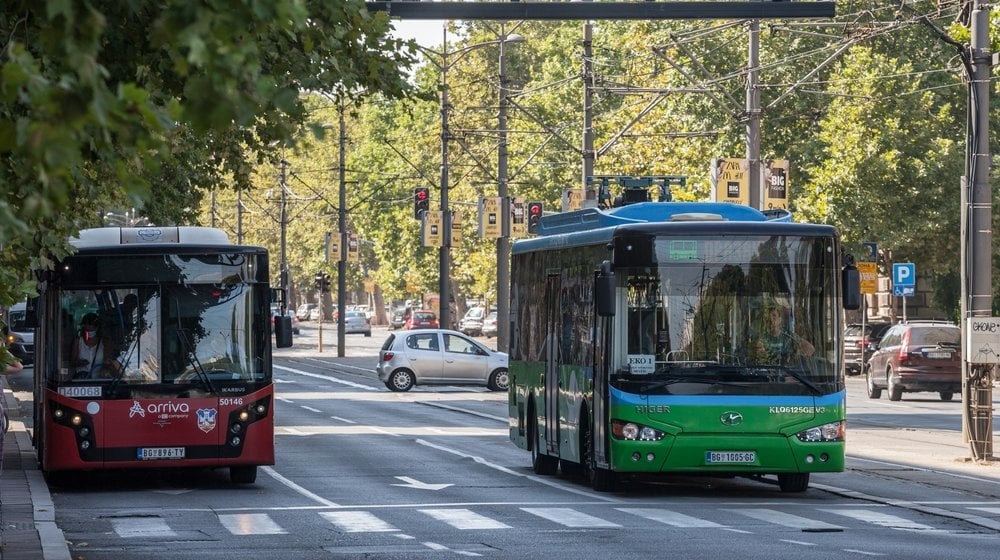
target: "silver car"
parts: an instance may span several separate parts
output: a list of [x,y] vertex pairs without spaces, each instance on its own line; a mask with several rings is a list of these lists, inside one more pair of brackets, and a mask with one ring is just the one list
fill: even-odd
[[357,333],[361,333],[370,338],[372,332],[370,322],[365,312],[361,311],[346,311],[344,319],[345,321],[345,334]]
[[420,329],[390,334],[381,348],[376,369],[379,378],[391,391],[404,392],[418,384],[459,385],[484,385],[492,391],[506,391],[508,387],[508,357],[506,353],[492,351],[487,347],[459,332],[445,329]]

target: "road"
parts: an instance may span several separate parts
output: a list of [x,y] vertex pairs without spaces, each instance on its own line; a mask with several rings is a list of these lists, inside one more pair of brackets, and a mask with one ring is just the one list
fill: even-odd
[[[335,345],[320,354],[306,349],[316,331],[306,323],[294,349],[275,351],[277,463],[262,470],[254,486],[232,486],[224,471],[109,473],[83,475],[75,488],[52,488],[58,526],[64,531],[74,558],[97,560],[207,558],[515,558],[702,558],[946,558],[961,550],[962,558],[995,558],[1000,541],[1000,487],[984,478],[982,488],[970,493],[967,478],[952,484],[920,483],[896,475],[906,468],[850,451],[848,473],[816,476],[811,490],[799,495],[780,494],[774,481],[680,477],[657,483],[633,483],[618,493],[600,494],[574,478],[537,476],[530,470],[530,456],[507,440],[506,394],[473,387],[417,388],[405,394],[388,392],[373,375],[375,350],[385,338],[379,330],[371,338],[349,335],[347,358],[337,359]],[[872,433],[899,440],[922,430],[957,431],[961,405],[908,395],[899,403],[867,400],[861,379],[849,378],[849,423],[864,444],[888,445]],[[996,527],[968,521],[977,515],[998,521]],[[955,454],[963,453],[958,435]]]

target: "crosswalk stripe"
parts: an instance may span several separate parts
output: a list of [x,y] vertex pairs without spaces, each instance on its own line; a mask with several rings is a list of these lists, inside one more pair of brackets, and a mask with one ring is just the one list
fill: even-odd
[[163,519],[159,518],[122,518],[122,519],[112,519],[112,525],[116,534],[123,538],[153,538],[176,537],[177,533],[171,529]]
[[813,530],[832,529],[843,529],[843,527],[817,520],[807,518],[775,510],[764,508],[752,508],[748,509],[730,509],[724,510],[766,522],[798,529],[809,529]]
[[382,520],[369,512],[361,511],[339,511],[335,512],[321,512],[322,516],[346,532],[390,532],[399,531],[396,527]]
[[219,519],[223,526],[234,535],[263,535],[286,534],[288,532],[272,520],[268,514],[220,514]]
[[969,509],[995,514],[1000,514],[1000,507],[970,507]]
[[935,529],[933,527],[890,514],[870,510],[858,509],[853,510],[843,509],[826,509],[824,511],[848,517],[883,527],[926,531]]
[[647,508],[616,508],[617,510],[676,527],[687,528],[719,528],[725,526],[714,522],[686,515],[681,513],[663,509]]
[[509,525],[484,516],[463,508],[448,508],[446,509],[420,509],[419,511],[436,519],[444,522],[460,530],[501,529],[511,528]]
[[520,508],[524,511],[554,522],[564,526],[576,528],[616,528],[621,526],[615,523],[568,508]]

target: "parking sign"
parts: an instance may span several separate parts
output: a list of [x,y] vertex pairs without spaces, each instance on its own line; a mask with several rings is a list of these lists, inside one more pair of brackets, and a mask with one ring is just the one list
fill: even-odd
[[915,289],[915,265],[912,263],[895,263],[893,266],[893,294],[897,296],[910,296],[914,295]]

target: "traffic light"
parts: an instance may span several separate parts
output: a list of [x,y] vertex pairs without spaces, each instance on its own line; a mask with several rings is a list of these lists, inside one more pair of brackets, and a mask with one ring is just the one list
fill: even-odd
[[323,274],[321,290],[323,292],[330,292],[331,288],[330,278],[331,280],[330,274],[324,273]]
[[316,288],[321,290],[323,286],[323,282],[324,274],[323,272],[316,272],[314,279],[314,284]]
[[540,222],[543,212],[543,206],[542,202],[536,202],[527,202],[527,231],[531,234],[536,234],[539,232]]
[[419,187],[414,189],[414,215],[415,219],[421,219],[422,214],[429,210],[429,188],[425,187]]

